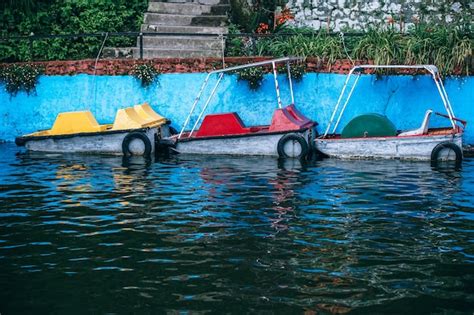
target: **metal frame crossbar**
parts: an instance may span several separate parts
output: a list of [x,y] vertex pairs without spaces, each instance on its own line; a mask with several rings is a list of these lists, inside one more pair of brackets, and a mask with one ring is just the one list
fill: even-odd
[[347,76],[342,90],[332,114],[328,125],[323,136],[323,138],[327,136],[337,114],[341,103],[343,101],[345,93],[353,74],[356,74],[356,77],[345,100],[344,104],[332,129],[332,134],[335,134],[344,112],[362,73],[367,69],[404,69],[425,70],[430,73],[434,81],[444,106],[448,114],[449,119],[454,130],[456,127],[456,122],[457,118],[455,116],[446,91],[443,84],[442,79],[436,66],[432,65],[359,65],[353,67],[350,71]]
[[212,99],[225,73],[231,72],[248,68],[268,65],[272,65],[273,74],[278,105],[280,109],[282,106],[280,95],[277,71],[276,66],[277,63],[286,63],[287,67],[289,85],[292,103],[294,104],[294,97],[291,73],[290,63],[294,61],[301,61],[303,58],[295,57],[283,57],[285,58],[280,58],[231,67],[212,71],[208,73],[201,87],[199,92],[194,101],[190,111],[182,127],[178,136],[178,139],[180,139],[189,123],[192,116],[209,82],[210,77],[215,74],[219,74],[217,81],[198,116],[198,117],[188,135],[189,138],[194,132]]

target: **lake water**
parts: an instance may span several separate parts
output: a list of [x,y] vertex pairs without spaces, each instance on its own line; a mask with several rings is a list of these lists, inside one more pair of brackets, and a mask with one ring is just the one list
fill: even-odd
[[474,159],[465,159],[461,170],[435,169],[425,162],[325,160],[304,164],[294,161],[280,162],[274,158],[247,157],[243,158],[183,156],[147,161],[141,158],[127,160],[117,157],[25,153],[11,144],[2,144],[0,150],[0,314],[47,313],[51,314],[90,313],[98,314],[131,313],[286,313],[326,314],[408,313],[471,314],[474,309]]

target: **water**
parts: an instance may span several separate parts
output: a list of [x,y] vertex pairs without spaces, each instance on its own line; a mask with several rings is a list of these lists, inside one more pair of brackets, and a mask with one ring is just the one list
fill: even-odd
[[429,164],[392,161],[349,161],[325,160],[304,165],[294,161],[283,163],[271,158],[181,157],[148,162],[138,158],[127,161],[117,157],[27,154],[10,144],[0,145],[0,310],[1,314],[56,313],[187,313],[255,313],[262,312],[322,314],[341,313],[408,313],[471,314],[474,309],[474,159],[466,159],[460,171],[433,169]]

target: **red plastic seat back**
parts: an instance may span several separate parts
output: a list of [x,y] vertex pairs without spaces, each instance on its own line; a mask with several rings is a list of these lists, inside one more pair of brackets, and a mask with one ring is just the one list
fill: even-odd
[[313,122],[302,114],[296,109],[294,105],[290,105],[281,109],[277,109],[274,113],[270,127],[269,131],[273,132],[278,131],[284,131],[299,130],[303,128],[309,127]]
[[212,114],[205,116],[200,128],[197,133],[195,137],[200,137],[219,136],[228,135],[243,134],[249,131],[244,127],[243,123],[237,113],[225,113],[223,114]]

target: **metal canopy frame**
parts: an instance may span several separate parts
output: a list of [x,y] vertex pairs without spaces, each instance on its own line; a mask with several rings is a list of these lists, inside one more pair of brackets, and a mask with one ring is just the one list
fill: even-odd
[[357,75],[346,98],[341,110],[332,130],[332,134],[335,134],[336,130],[339,125],[340,121],[350,99],[361,75],[366,69],[405,69],[426,70],[431,74],[448,115],[448,117],[454,130],[456,126],[455,120],[458,120],[455,116],[450,102],[437,67],[433,65],[359,65],[353,67],[350,71],[347,76],[342,90],[330,119],[330,121],[324,133],[323,138],[327,136],[336,116],[351,78],[353,74]]
[[283,57],[285,58],[280,58],[242,65],[216,70],[209,72],[204,81],[188,115],[178,136],[178,139],[180,139],[189,123],[190,120],[209,82],[210,77],[215,74],[218,74],[218,78],[216,83],[212,90],[210,95],[207,99],[199,115],[188,136],[189,138],[196,128],[214,95],[225,73],[248,68],[268,65],[272,64],[272,67],[278,107],[282,109],[282,102],[281,102],[277,71],[276,66],[277,63],[286,63],[292,104],[294,104],[294,97],[290,63],[296,61],[300,61],[304,58],[296,57]]

